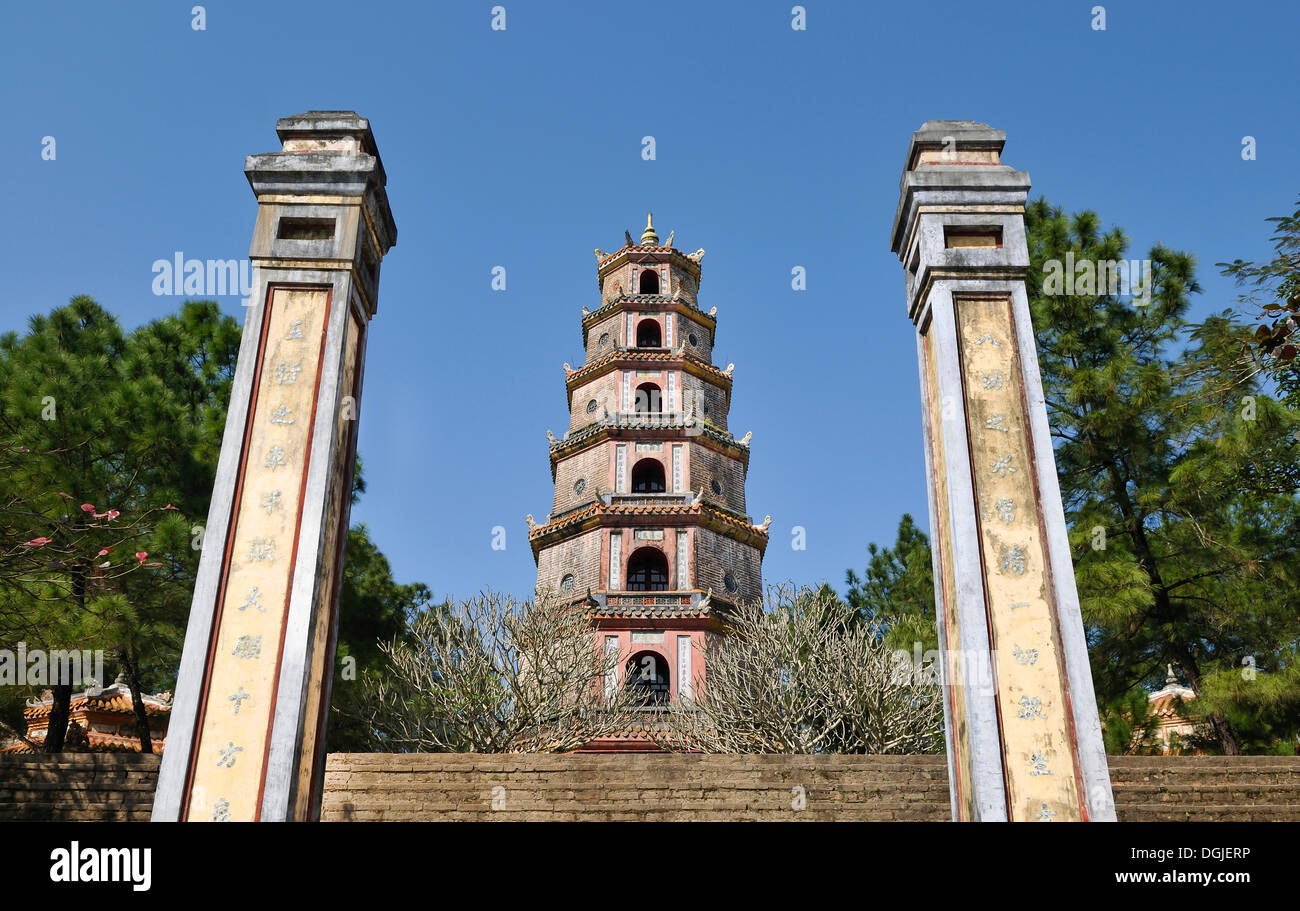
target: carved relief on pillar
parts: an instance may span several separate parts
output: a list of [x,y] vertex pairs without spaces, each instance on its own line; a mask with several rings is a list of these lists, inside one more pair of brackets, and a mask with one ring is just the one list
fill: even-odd
[[277,288],[269,290],[257,387],[242,458],[233,530],[226,548],[214,646],[204,687],[209,694],[199,731],[185,817],[195,821],[256,820],[265,766],[268,712],[278,680],[282,635],[287,613],[320,368],[331,298],[329,289]]
[[1054,616],[1041,521],[1028,440],[1028,426],[1009,298],[971,296],[955,298],[961,371],[971,450],[976,510],[986,577],[986,594],[1001,722],[1010,819],[1078,818],[1082,811],[1069,710]]

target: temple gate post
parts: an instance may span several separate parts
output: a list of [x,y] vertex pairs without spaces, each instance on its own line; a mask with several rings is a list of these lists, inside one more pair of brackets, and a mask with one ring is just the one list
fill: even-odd
[[386,194],[386,176],[367,120],[350,111],[314,111],[277,121],[282,151],[247,157],[244,170],[259,203],[251,247],[252,285],[153,812],[153,820],[274,821],[318,819],[329,706],[368,322],[376,312],[380,260],[395,243],[396,231]]
[[915,327],[919,360],[939,642],[943,660],[945,723],[953,820],[1112,821],[1115,811],[1096,705],[1025,284],[1029,262],[1023,214],[1030,185],[1028,174],[1000,163],[1005,133],[971,121],[928,121],[911,137],[890,244],[904,265],[908,314]]

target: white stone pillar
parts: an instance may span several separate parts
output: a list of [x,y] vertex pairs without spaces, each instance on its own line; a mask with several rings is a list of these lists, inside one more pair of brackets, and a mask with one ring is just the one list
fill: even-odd
[[971,121],[929,121],[912,136],[890,243],[905,267],[908,312],[917,333],[940,650],[944,651],[944,702],[953,818],[957,820],[1114,820],[1115,813],[1096,706],[1025,285],[1028,260],[1023,214],[1030,184],[1028,175],[1000,163],[1005,133]]
[[380,261],[395,242],[396,232],[385,190],[386,178],[368,122],[353,112],[311,112],[277,121],[282,151],[247,157],[244,168],[259,205],[250,253],[253,269],[251,292],[153,812],[154,820],[236,821],[317,819],[319,812],[326,726],[336,645],[338,600],[346,541],[367,328],[376,311]]

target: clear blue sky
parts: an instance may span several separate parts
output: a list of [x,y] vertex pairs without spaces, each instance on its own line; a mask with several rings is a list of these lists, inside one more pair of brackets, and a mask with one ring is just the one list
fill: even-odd
[[[191,30],[191,0],[185,2],[4,4],[0,160],[5,204],[0,245],[5,285],[0,330],[22,329],[27,318],[88,292],[132,327],[176,309],[181,298],[153,296],[151,264],[178,251],[198,259],[246,257],[256,206],[241,169],[245,154],[276,150],[275,119],[310,109],[354,109],[370,118],[387,171],[399,241],[385,262],[367,364],[360,439],[370,490],[352,515],[368,524],[402,581],[425,580],[439,597],[491,588],[526,593],[535,581],[523,514],[546,515],[551,498],[545,430],[566,427],[562,362],[580,363],[579,307],[597,303],[593,248],[615,249],[653,207],[657,228],[684,249],[707,248],[700,304],[719,308],[717,362],[736,364],[732,430],[755,432],[747,498],[753,517],[774,516],[765,577],[842,585],[846,566],[862,567],[868,541],[892,542],[900,513],[926,514],[915,350],[888,238],[908,136],[926,119],[980,119],[1008,132],[1005,161],[1032,174],[1034,193],[1128,229],[1139,257],[1157,240],[1194,253],[1202,268],[1197,315],[1232,304],[1236,295],[1212,263],[1268,253],[1266,217],[1292,211],[1300,128],[1295,108],[1295,3],[1107,2],[1107,30],[1090,28],[1092,2],[950,3],[807,2],[807,31],[791,30],[791,2],[505,2],[507,30],[490,30],[491,3],[206,3],[206,31]],[[508,291],[490,290],[492,266],[508,268]],[[790,268],[807,268],[808,291],[791,291]],[[642,136],[657,138],[657,161],[641,160]],[[490,549],[494,525],[508,528],[507,550]],[[1258,160],[1241,160],[1244,135],[1257,137]],[[794,525],[807,528],[807,550],[791,550]],[[55,136],[57,160],[41,160],[42,137]],[[222,307],[241,316],[237,296]]]

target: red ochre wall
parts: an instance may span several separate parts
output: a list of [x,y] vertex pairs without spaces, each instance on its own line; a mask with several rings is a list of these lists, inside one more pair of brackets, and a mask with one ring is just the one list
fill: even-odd
[[[323,809],[325,820],[779,820],[946,821],[949,814],[945,761],[939,756],[606,755],[332,754],[328,758]],[[1300,821],[1300,757],[1111,757],[1111,770],[1120,821]],[[121,754],[69,754],[58,756],[0,755],[0,820],[126,821],[148,820],[159,757]]]

